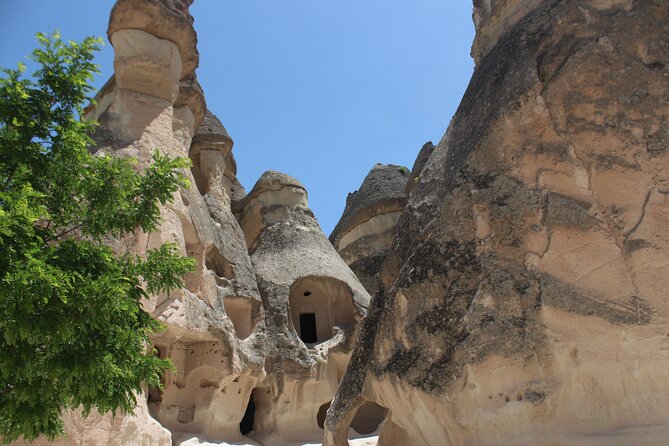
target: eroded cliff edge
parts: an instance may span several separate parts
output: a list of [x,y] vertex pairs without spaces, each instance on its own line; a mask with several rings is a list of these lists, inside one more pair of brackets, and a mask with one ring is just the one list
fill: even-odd
[[663,1],[588,0],[538,1],[474,1],[477,34],[472,51],[477,63],[473,77],[448,130],[425,165],[397,225],[394,245],[381,270],[382,286],[371,305],[348,368],[326,420],[326,444],[346,445],[347,426],[359,405],[372,402],[388,409],[379,445],[532,444],[663,444],[669,433],[668,333],[669,237],[667,230],[669,182],[669,5]]

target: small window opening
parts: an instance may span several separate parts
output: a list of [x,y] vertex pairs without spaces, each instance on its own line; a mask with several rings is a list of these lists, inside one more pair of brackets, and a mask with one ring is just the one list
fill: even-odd
[[302,294],[307,297],[311,295],[312,293],[310,291],[306,291]]
[[250,394],[249,401],[246,410],[242,419],[239,425],[241,434],[246,435],[250,433],[253,429],[254,425],[255,410],[256,410],[253,394]]
[[300,336],[301,340],[305,343],[314,343],[318,341],[317,337],[316,314],[314,313],[304,313],[300,315]]
[[211,246],[206,250],[205,262],[206,268],[214,272],[218,278],[222,278],[230,280],[233,278],[234,274],[231,264],[225,258],[215,246]]

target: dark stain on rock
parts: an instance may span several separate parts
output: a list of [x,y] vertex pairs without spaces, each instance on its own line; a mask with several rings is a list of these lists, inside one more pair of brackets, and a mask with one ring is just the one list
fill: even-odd
[[539,76],[539,80],[543,83],[550,82],[559,72],[566,63],[570,56],[586,46],[591,40],[570,34],[565,36],[558,42],[549,46],[537,55],[537,69]]
[[541,274],[541,298],[543,304],[569,312],[581,315],[598,317],[616,325],[628,325],[632,324],[645,325],[650,323],[652,318],[652,307],[639,297],[631,296],[624,302],[615,301],[605,296],[586,290],[575,285],[563,282],[554,277],[547,274]]
[[387,254],[385,251],[384,253],[371,255],[359,259],[350,264],[349,266],[356,275],[370,295],[375,295],[378,291],[380,285],[379,280],[379,274],[381,270]]
[[530,390],[528,389],[524,394],[524,399],[534,404],[537,404],[542,402],[546,399],[547,395],[544,392],[536,390]]
[[597,225],[596,220],[588,214],[590,208],[590,204],[583,202],[552,192],[548,196],[548,201],[546,209],[545,223],[558,225],[579,227],[580,230],[586,231]]
[[627,169],[638,170],[642,167],[636,162],[630,162],[620,157],[611,155],[598,154],[591,158],[594,166],[598,168],[606,169],[610,169],[618,166]]
[[655,246],[650,242],[646,240],[642,239],[628,239],[630,240],[625,240],[624,244],[624,248],[625,254],[629,254],[637,250],[642,249],[653,247]]
[[466,91],[453,119],[447,142],[449,146],[446,162],[447,168],[445,181],[448,192],[458,172],[464,165],[472,152],[486,135],[493,121],[537,85],[536,71],[526,69],[536,66],[535,55],[541,43],[550,33],[553,20],[546,20],[549,11],[560,2],[556,0],[547,0],[524,18],[503,37],[492,50],[487,53],[478,64]]

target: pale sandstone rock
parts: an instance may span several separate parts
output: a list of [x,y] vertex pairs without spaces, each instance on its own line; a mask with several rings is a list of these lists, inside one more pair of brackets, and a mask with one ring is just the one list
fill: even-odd
[[348,360],[358,320],[364,315],[370,298],[356,277],[339,256],[322,232],[308,205],[306,191],[299,181],[281,173],[269,171],[263,174],[247,197],[238,204],[239,219],[246,236],[266,315],[267,339],[267,353],[265,365],[267,377],[252,393],[255,419],[253,437],[264,443],[265,436],[277,436],[282,442],[317,441],[321,438],[325,411],[333,397]]
[[179,89],[178,84],[181,73],[182,62],[178,48],[175,44],[167,40],[160,39],[140,29],[122,29],[111,35],[111,41],[114,48],[114,69],[117,88],[164,99],[173,103],[177,96]]
[[394,241],[395,227],[406,202],[406,190],[410,174],[407,168],[401,166],[377,164],[371,169],[358,190],[348,195],[345,209],[338,223],[330,236],[330,240],[343,259],[356,274],[371,295],[377,293],[379,274],[384,260]]
[[428,160],[435,148],[434,144],[430,141],[427,141],[422,147],[418,154],[411,171],[410,177],[406,185],[406,195],[408,196],[411,192],[419,180],[423,170]]
[[[154,149],[175,158],[192,156],[207,187],[201,195],[191,171],[185,172],[193,186],[175,193],[174,202],[161,209],[163,222],[158,231],[149,235],[140,232],[122,239],[109,241],[117,251],[141,254],[166,242],[175,242],[182,252],[196,260],[196,270],[186,276],[185,288],[150,299],[144,307],[167,327],[153,338],[153,342],[159,354],[172,360],[177,370],[164,376],[164,390],[147,389],[146,395],[139,395],[138,411],[132,416],[94,416],[84,419],[76,411],[65,414],[67,436],[57,443],[65,445],[170,445],[172,433],[191,432],[229,441],[241,439],[239,426],[254,384],[264,377],[264,328],[262,304],[242,231],[231,210],[231,184],[240,187],[235,177],[234,160],[231,153],[232,142],[226,132],[201,126],[206,108],[201,89],[192,73],[197,63],[196,39],[186,2],[164,2],[149,0],[120,0],[115,7],[110,20],[109,36],[115,51],[115,74],[99,94],[96,106],[88,109],[88,117],[99,118],[100,124],[95,135],[97,153],[137,157],[141,169],[149,164]],[[200,162],[198,154],[207,151],[206,162]],[[206,133],[204,143],[196,137]]]
[[[191,188],[177,192],[174,203],[162,209],[163,226],[150,237],[142,233],[109,242],[118,250],[141,254],[169,240],[197,261],[197,270],[186,277],[185,288],[150,300],[145,307],[168,328],[152,340],[160,355],[172,359],[177,371],[165,375],[165,390],[146,389],[133,416],[82,416],[77,410],[65,414],[68,436],[55,442],[61,445],[319,444],[325,427],[324,445],[345,445],[348,438],[368,435],[349,444],[375,444],[377,430],[379,445],[563,445],[664,445],[669,434],[669,363],[667,326],[669,182],[668,29],[669,5],[657,0],[475,0],[476,37],[472,50],[478,68],[447,133],[437,147],[424,146],[411,173],[389,198],[363,200],[348,209],[332,240],[346,259],[342,260],[325,237],[308,207],[306,190],[297,180],[276,172],[265,173],[247,197],[237,179],[231,138],[207,106],[194,73],[198,58],[189,0],[119,0],[111,14],[109,35],[115,49],[115,73],[86,115],[101,122],[95,137],[98,153],[137,157],[145,167],[155,147],[168,155],[192,158]],[[369,275],[382,283],[368,310],[369,295],[346,264],[381,253],[383,268]]]
[[205,171],[209,171],[213,165],[217,165],[223,175],[216,181],[221,181],[229,200],[236,202],[244,198],[246,194],[236,177],[237,169],[236,162],[232,153],[233,141],[218,118],[207,110],[201,124],[194,137],[190,150],[190,156],[193,161],[193,173],[199,192],[205,194],[209,191],[211,186],[206,178],[214,178],[207,175]]
[[[233,142],[220,121],[207,108],[194,72],[197,56],[192,20],[186,8],[190,2],[145,0],[119,0],[111,14],[109,36],[115,50],[115,73],[98,95],[96,104],[87,108],[87,117],[101,122],[94,136],[99,154],[137,157],[141,169],[150,163],[153,149],[173,157],[190,157],[193,166],[186,174],[192,186],[175,194],[174,201],[161,209],[162,223],[158,231],[149,235],[140,232],[109,243],[119,252],[143,253],[169,241],[196,261],[196,270],[185,277],[185,288],[150,299],[144,307],[167,327],[151,339],[159,356],[170,359],[176,369],[163,377],[164,389],[150,388],[141,396],[135,415],[81,417],[77,411],[64,414],[68,436],[57,441],[62,445],[148,445],[189,444],[198,437],[219,444],[252,442],[246,435],[280,441],[320,440],[325,413],[347,364],[357,321],[363,316],[370,297],[327,240],[308,207],[304,188],[296,181],[280,174],[266,173],[247,197],[236,176],[236,164],[232,152]],[[303,338],[312,327],[314,340],[308,348],[298,335],[302,314],[313,315],[313,327],[302,326]],[[241,212],[242,230],[232,211],[233,203]],[[253,249],[253,266],[247,245]],[[257,278],[264,284],[259,294]]]
[[430,157],[398,223],[395,243],[381,274],[385,291],[373,300],[346,373],[326,420],[325,445],[345,445],[349,423],[360,403],[373,401],[389,410],[379,438],[379,445],[628,445],[665,445],[669,429],[668,322],[669,238],[667,234],[669,151],[669,45],[669,3],[657,1],[491,1],[475,1],[476,38],[473,49],[478,64],[468,89],[448,131]]
[[197,35],[193,26],[193,18],[187,9],[194,0],[118,0],[111,11],[108,33],[109,38],[112,42],[112,37],[117,31],[127,29],[138,29],[164,40],[169,40],[177,46],[183,60],[180,79],[189,77],[198,65],[199,61],[199,54],[197,48]]
[[71,411],[64,414],[64,418],[66,430],[66,437],[50,442],[42,437],[33,442],[18,441],[11,444],[15,446],[68,446],[72,445],[81,446],[95,445],[104,446],[171,446],[170,432],[149,415],[145,401],[141,398],[133,416],[118,416],[113,419],[110,415],[102,416],[94,411],[87,418],[83,417],[80,411]]
[[193,115],[195,120],[194,128],[198,129],[198,131],[194,137],[195,138],[199,132],[198,126],[199,127],[203,121],[207,109],[203,91],[194,73],[189,76],[180,80],[178,95],[174,107],[176,108],[187,107]]

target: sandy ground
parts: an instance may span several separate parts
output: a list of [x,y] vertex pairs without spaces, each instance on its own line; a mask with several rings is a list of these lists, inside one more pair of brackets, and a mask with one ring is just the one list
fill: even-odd
[[[321,442],[286,442],[274,435],[266,437],[246,443],[227,443],[209,442],[196,436],[185,435],[180,439],[175,441],[174,444],[180,446],[322,446]],[[349,442],[351,446],[376,446],[378,441],[378,433],[362,436],[358,434],[354,431],[350,429],[349,438]]]

